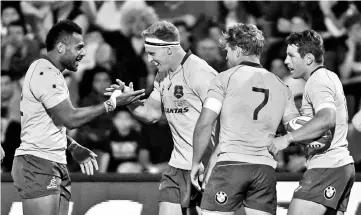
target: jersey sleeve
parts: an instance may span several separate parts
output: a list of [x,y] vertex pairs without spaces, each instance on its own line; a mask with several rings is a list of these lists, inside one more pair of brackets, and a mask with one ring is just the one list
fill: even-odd
[[211,83],[207,94],[207,97],[214,98],[221,102],[222,104],[226,94],[225,75],[221,73],[214,78]]
[[283,115],[283,119],[287,118],[287,117],[292,115],[299,114],[299,112],[296,106],[294,99],[294,97],[291,90],[287,87],[286,92],[287,98],[285,110]]
[[161,101],[161,94],[160,77],[160,73],[158,72],[154,80],[153,87],[154,85],[153,90],[150,95],[150,97],[151,97],[156,100],[159,101]]
[[212,81],[216,76],[217,74],[217,72],[211,68],[199,68],[199,70],[191,74],[190,82],[192,86],[191,86],[193,90],[202,101],[203,103],[207,96],[207,92]]
[[37,100],[39,100],[45,107],[45,108],[49,109],[55,106],[69,97],[69,93],[67,85],[64,78],[61,73],[52,70],[42,71],[46,69],[40,69],[40,71],[34,72],[33,76],[30,82],[30,89]]
[[334,97],[335,91],[334,87],[335,87],[331,82],[325,81],[329,79],[324,79],[326,80],[321,80],[313,81],[309,87],[307,89],[307,93],[315,111],[315,113],[324,108],[331,108],[336,110],[336,106]]

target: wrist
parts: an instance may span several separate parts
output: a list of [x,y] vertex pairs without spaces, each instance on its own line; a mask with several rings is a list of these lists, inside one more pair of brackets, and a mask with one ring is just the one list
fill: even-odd
[[106,112],[108,113],[115,110],[116,108],[116,102],[115,102],[111,99],[108,100],[103,103],[105,107]]
[[289,144],[293,142],[294,142],[293,136],[292,136],[291,132],[289,132],[284,136],[286,140]]
[[79,144],[77,142],[73,141],[72,141],[67,148],[67,150],[71,152],[76,148],[77,148]]

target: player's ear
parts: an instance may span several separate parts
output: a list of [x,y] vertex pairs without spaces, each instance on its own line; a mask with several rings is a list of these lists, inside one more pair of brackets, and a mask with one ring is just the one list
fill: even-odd
[[172,54],[172,51],[168,46],[167,50],[167,54],[170,55]]
[[60,42],[58,43],[57,43],[56,47],[58,52],[61,54],[64,54],[66,49],[65,44],[61,42]]
[[309,53],[305,55],[305,57],[307,65],[310,65],[314,62],[315,58],[313,54]]

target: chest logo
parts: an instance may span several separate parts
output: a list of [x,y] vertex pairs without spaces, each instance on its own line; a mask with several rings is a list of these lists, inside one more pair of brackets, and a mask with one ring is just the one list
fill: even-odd
[[174,96],[178,99],[179,99],[184,95],[183,90],[183,86],[179,85],[175,85],[174,88]]

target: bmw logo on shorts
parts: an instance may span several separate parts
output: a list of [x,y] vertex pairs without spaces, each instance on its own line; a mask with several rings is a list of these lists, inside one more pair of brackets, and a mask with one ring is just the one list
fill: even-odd
[[228,198],[227,194],[226,193],[222,191],[218,191],[215,195],[215,199],[218,204],[225,204],[227,202]]
[[332,186],[328,186],[324,191],[324,197],[328,200],[332,199],[335,195],[336,193],[336,189]]

